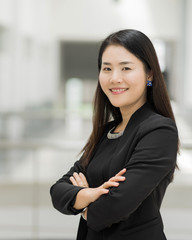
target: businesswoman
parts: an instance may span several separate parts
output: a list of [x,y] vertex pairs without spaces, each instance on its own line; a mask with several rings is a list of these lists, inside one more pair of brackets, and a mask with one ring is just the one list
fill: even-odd
[[174,117],[155,51],[151,41],[142,33],[136,30],[121,30],[110,35],[101,43],[98,59],[99,79],[94,101],[93,130],[82,152],[82,156],[66,174],[51,187],[51,195],[53,204],[56,209],[65,214],[82,214],[76,239],[91,240],[166,240],[163,230],[163,222],[159,211],[167,186],[172,181],[176,165],[176,159],[178,148],[178,135]]

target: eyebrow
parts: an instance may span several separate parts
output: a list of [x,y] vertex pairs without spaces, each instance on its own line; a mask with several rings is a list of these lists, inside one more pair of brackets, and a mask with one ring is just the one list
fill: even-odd
[[[133,64],[133,62],[127,61],[122,61],[124,62],[120,62],[119,65],[122,65]],[[108,62],[104,62],[101,64],[106,65],[112,65],[112,64]]]

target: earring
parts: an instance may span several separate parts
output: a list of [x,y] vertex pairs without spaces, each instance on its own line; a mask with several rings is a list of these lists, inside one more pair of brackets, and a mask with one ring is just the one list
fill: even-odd
[[147,86],[150,87],[152,86],[152,81],[148,80],[147,80]]

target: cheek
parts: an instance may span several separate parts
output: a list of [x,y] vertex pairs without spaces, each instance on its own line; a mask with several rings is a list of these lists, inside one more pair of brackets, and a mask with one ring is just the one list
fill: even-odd
[[105,90],[107,83],[107,82],[104,76],[102,76],[104,75],[100,73],[99,75],[99,79],[100,85],[103,91]]
[[147,84],[147,78],[146,74],[145,74],[141,72],[138,73],[138,72],[130,78],[129,81],[131,84],[142,88]]
[[147,80],[145,75],[143,74],[137,74],[137,76],[132,77],[134,78],[129,78],[129,84],[133,94],[141,94],[145,93],[145,92],[147,88]]

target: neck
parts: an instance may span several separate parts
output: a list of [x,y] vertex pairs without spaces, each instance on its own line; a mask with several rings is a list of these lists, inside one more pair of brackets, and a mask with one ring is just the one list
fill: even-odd
[[120,110],[122,117],[122,122],[117,126],[116,131],[123,131],[126,127],[131,117],[134,113],[136,111],[142,106],[146,103],[145,102],[141,104],[136,104],[132,106],[125,107],[121,107]]
[[126,111],[119,110],[121,111],[122,118],[122,122],[117,126],[116,131],[119,132],[124,130],[130,119],[132,115],[130,112]]

